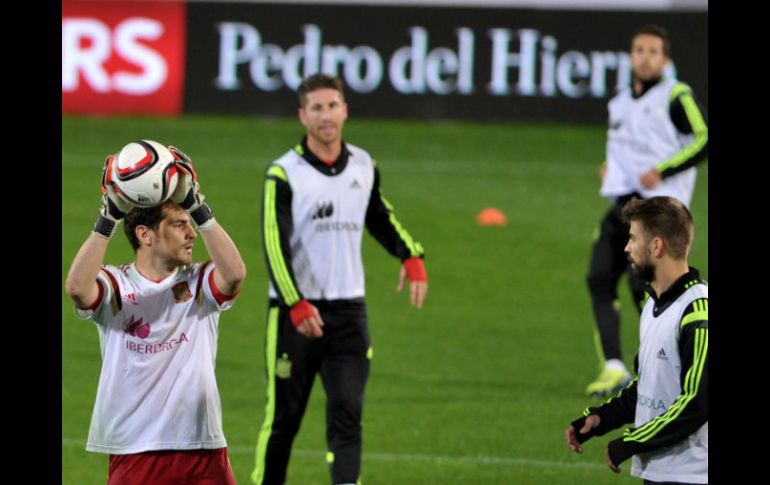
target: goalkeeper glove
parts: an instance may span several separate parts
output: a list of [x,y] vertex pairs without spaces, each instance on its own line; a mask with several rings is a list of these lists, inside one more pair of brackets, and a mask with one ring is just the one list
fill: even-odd
[[175,162],[179,170],[179,181],[175,190],[170,199],[178,204],[186,211],[187,211],[198,226],[199,230],[203,231],[212,227],[216,222],[212,213],[208,205],[205,201],[205,196],[201,193],[199,184],[197,180],[197,174],[190,159],[184,152],[173,146],[168,146],[169,149],[175,158]]
[[93,228],[93,232],[107,239],[111,238],[118,224],[133,207],[133,206],[124,200],[117,194],[112,185],[111,177],[112,173],[112,166],[115,160],[115,155],[109,155],[106,159],[102,170],[101,187],[102,194],[101,203],[100,214]]

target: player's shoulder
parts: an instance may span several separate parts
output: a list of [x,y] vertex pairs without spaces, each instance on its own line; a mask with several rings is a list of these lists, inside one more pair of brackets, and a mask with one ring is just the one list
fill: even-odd
[[371,154],[365,149],[353,144],[345,142],[345,145],[351,156],[351,160],[358,161],[372,164],[372,165],[376,164]]
[[680,96],[684,94],[688,94],[692,95],[693,91],[690,85],[686,83],[679,80],[673,79],[669,79],[665,81],[666,83],[666,89],[668,92],[668,97],[671,102],[676,99]]
[[203,262],[193,262],[192,264],[186,265],[180,267],[177,273],[176,278],[180,280],[194,280],[202,277],[208,268],[213,267],[213,262],[210,260]]
[[623,99],[632,97],[632,92],[630,86],[626,86],[618,89],[614,92],[610,98],[609,103],[616,102]]
[[267,168],[267,172],[270,173],[271,169],[275,172],[275,166],[279,169],[288,169],[291,165],[300,163],[302,159],[302,153],[303,149],[301,145],[297,143],[297,145],[288,150],[279,157],[270,163]]
[[125,264],[116,265],[106,264],[101,267],[98,275],[108,279],[113,285],[118,284],[131,284],[131,279],[130,275],[131,263],[123,263]]
[[680,319],[680,327],[683,327],[694,322],[708,322],[708,285],[706,281],[698,278],[685,283],[686,290],[680,297],[683,301],[681,318]]

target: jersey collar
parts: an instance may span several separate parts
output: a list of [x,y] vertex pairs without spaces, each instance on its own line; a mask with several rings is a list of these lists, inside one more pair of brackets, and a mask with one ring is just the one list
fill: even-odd
[[641,93],[637,95],[633,89],[631,89],[631,94],[633,99],[639,99],[651,89],[660,83],[663,79],[663,77],[659,77],[661,78],[654,79],[647,81],[642,81],[642,88]]
[[671,286],[658,297],[652,287],[648,286],[646,290],[655,303],[653,310],[654,317],[658,316],[675,301],[689,288],[695,283],[702,282],[699,272],[695,267],[689,267],[689,271],[676,280]]
[[149,284],[159,285],[171,280],[169,279],[172,278],[179,273],[180,268],[178,267],[168,276],[160,281],[156,281],[149,278],[142,274],[138,269],[135,262],[132,262],[128,268],[128,272],[137,280]]
[[348,149],[346,144],[343,139],[341,153],[331,166],[321,160],[308,148],[307,141],[307,136],[305,136],[298,145],[295,146],[294,150],[305,160],[312,166],[323,174],[331,176],[337,175],[343,172],[348,162],[348,159],[351,153]]

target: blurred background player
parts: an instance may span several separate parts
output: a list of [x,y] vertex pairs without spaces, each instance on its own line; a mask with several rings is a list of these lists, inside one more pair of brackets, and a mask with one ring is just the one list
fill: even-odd
[[631,377],[622,359],[620,340],[620,306],[617,291],[618,283],[623,273],[627,273],[634,302],[640,312],[645,299],[643,282],[630,271],[624,252],[629,226],[622,220],[621,209],[632,197],[672,196],[689,206],[695,185],[696,173],[695,165],[707,158],[708,129],[700,109],[689,86],[673,79],[665,79],[662,74],[670,59],[670,45],[666,30],[653,24],[638,30],[631,39],[632,87],[623,90],[610,100],[606,160],[600,171],[602,182],[600,193],[613,203],[600,225],[598,237],[593,245],[587,280],[598,334],[596,340],[601,368],[598,378],[586,387],[587,394],[598,397],[615,393],[630,381]]
[[587,408],[582,417],[572,422],[564,432],[568,448],[580,454],[583,450],[581,444],[593,436],[601,436],[632,421],[635,426],[625,430],[622,437],[609,442],[605,452],[605,460],[612,471],[620,473],[619,465],[633,455],[631,474],[644,479],[645,484],[672,483],[706,484],[708,480],[708,287],[700,277],[698,270],[688,266],[688,256],[694,233],[692,216],[683,203],[673,197],[654,197],[646,200],[634,199],[625,206],[621,214],[630,224],[629,237],[625,250],[633,270],[639,278],[650,282],[648,289],[650,296],[643,308],[640,320],[640,347],[635,360],[637,377],[615,397],[600,406]]
[[270,282],[266,353],[267,379],[267,399],[265,419],[257,441],[256,466],[251,479],[258,484],[284,484],[292,444],[301,422],[316,374],[320,373],[327,396],[327,458],[333,484],[353,484],[358,482],[361,468],[361,424],[364,394],[372,353],[367,321],[361,244],[364,227],[393,255],[403,262],[397,290],[401,291],[407,278],[410,282],[410,303],[419,309],[422,305],[428,289],[422,246],[412,238],[396,219],[392,207],[380,192],[380,173],[367,151],[343,141],[342,132],[348,113],[341,80],[318,73],[305,79],[299,87],[299,118],[307,131],[302,141],[268,167],[265,185],[262,232]]
[[[168,201],[153,208],[133,208],[118,196],[106,177],[115,156],[108,157],[102,178],[103,192],[101,212],[92,233],[82,245],[71,266],[66,281],[66,290],[81,317],[92,319],[99,333],[103,362],[86,450],[110,454],[108,481],[109,485],[122,485],[158,483],[235,484],[227,456],[227,446],[222,429],[221,404],[214,373],[220,312],[229,308],[240,289],[245,275],[245,266],[233,241],[214,218],[200,191],[192,165],[186,155],[170,146],[181,174],[177,189]],[[110,239],[120,221],[125,218],[125,234],[137,254],[135,262],[120,266],[102,265]],[[196,233],[190,221],[195,220],[212,261],[193,264],[192,251]]]

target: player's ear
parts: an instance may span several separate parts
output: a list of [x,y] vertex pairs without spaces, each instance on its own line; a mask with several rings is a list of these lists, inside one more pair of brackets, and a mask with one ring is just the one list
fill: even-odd
[[650,242],[650,248],[652,253],[655,258],[661,258],[664,254],[666,247],[665,243],[663,239],[659,237],[653,237]]
[[153,237],[154,233],[150,227],[145,225],[137,225],[134,230],[135,236],[142,246],[152,246]]
[[303,126],[307,126],[307,117],[303,107],[299,107],[301,108],[298,108],[298,117]]

